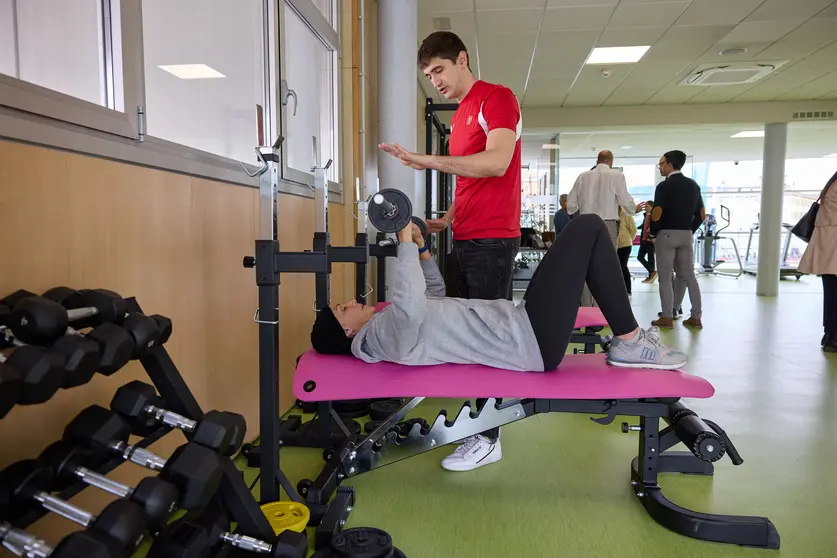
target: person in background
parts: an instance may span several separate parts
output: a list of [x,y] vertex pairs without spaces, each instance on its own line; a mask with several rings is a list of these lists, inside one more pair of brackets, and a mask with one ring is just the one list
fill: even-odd
[[633,294],[631,286],[632,280],[628,264],[633,246],[633,242],[637,233],[637,227],[633,216],[620,207],[619,209],[620,221],[618,235],[618,242],[617,251],[624,280],[627,293],[629,297]]
[[570,221],[571,217],[567,209],[567,202],[568,194],[562,194],[559,198],[560,207],[554,217],[554,230],[557,236]]
[[705,220],[705,209],[699,185],[693,180],[683,175],[681,170],[686,163],[686,153],[675,150],[663,155],[658,163],[661,176],[667,177],[656,188],[651,216],[650,237],[655,240],[656,261],[660,278],[661,317],[651,322],[653,326],[669,329],[673,327],[674,310],[677,305],[673,275],[676,271],[678,283],[682,277],[688,290],[692,306],[690,318],[682,322],[685,327],[702,329],[702,311],[701,294],[694,269],[694,233]]
[[[464,299],[512,300],[512,282],[513,266],[521,242],[521,152],[522,116],[519,103],[509,87],[477,79],[470,69],[470,55],[460,37],[448,30],[429,34],[420,45],[416,61],[419,69],[443,97],[460,103],[452,118],[450,141],[450,156],[432,155],[409,152],[398,144],[381,144],[379,148],[415,170],[433,169],[456,176],[455,197],[443,218],[427,220],[428,232],[432,234],[451,226],[453,234],[453,251],[458,271],[452,280],[458,295]],[[497,427],[463,441],[456,450],[442,461],[442,468],[453,471],[468,471],[499,461],[502,455]],[[477,399],[477,407],[485,403],[486,399]]]
[[837,188],[830,188],[837,180],[837,172],[830,179],[820,194],[818,211],[816,216],[814,232],[797,267],[800,273],[821,276],[823,285],[823,322],[824,334],[820,343],[824,352],[837,353]]
[[641,233],[641,240],[637,259],[642,266],[647,270],[648,276],[642,283],[653,283],[657,277],[655,262],[655,248],[654,244],[650,239],[651,211],[653,207],[653,200],[647,200],[645,206],[645,216],[643,222]]
[[[576,180],[568,196],[567,205],[568,214],[595,214],[604,220],[615,248],[618,246],[619,207],[632,215],[642,210],[644,204],[636,205],[628,190],[624,173],[613,169],[614,157],[612,151],[604,150],[598,154],[596,167],[580,174]],[[596,306],[595,301],[591,295],[589,289],[585,286],[581,299],[581,306]]]

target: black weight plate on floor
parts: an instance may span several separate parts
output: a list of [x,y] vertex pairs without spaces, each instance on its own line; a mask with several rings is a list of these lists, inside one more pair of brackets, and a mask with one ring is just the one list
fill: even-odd
[[[318,426],[316,419],[310,420],[302,424],[299,429],[300,435],[305,436],[309,435],[313,436],[316,435]],[[356,435],[361,433],[361,427],[359,423],[353,419],[343,418],[343,421],[348,430],[351,435]],[[338,424],[331,420],[330,421],[331,430],[333,435],[342,435],[343,433]]]
[[381,421],[385,420],[400,409],[403,404],[400,400],[389,399],[389,400],[372,402],[369,407],[369,415],[371,419]]
[[331,543],[332,556],[342,558],[388,558],[393,554],[392,537],[385,530],[369,527],[348,529],[334,536]]
[[347,418],[359,418],[367,415],[369,411],[370,399],[358,399],[356,400],[339,400],[332,403],[334,410],[341,416]]
[[406,558],[406,556],[402,551],[397,548],[393,548],[393,551],[392,558]]
[[374,420],[370,420],[364,424],[364,432],[368,434],[372,432],[378,427],[382,424],[383,421]]

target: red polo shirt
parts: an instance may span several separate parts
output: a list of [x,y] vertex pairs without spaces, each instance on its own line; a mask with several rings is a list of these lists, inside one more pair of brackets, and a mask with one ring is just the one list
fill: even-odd
[[506,128],[515,131],[517,139],[511,161],[504,175],[499,177],[469,178],[457,176],[456,180],[454,221],[452,225],[454,239],[461,240],[492,238],[512,238],[520,236],[521,193],[521,144],[522,118],[518,101],[510,89],[478,80],[462,101],[453,116],[450,141],[450,155],[455,156],[466,156],[485,151],[488,133],[493,129]]

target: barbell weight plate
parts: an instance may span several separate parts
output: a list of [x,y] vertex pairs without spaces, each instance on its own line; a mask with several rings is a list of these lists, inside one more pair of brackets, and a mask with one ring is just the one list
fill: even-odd
[[371,420],[382,421],[386,420],[390,416],[399,410],[403,404],[398,400],[387,400],[383,401],[376,401],[371,403],[369,407],[369,415]]
[[265,504],[260,507],[267,518],[270,525],[276,535],[286,530],[290,530],[301,533],[304,532],[310,519],[310,510],[304,505],[300,503],[289,501],[279,501]]
[[[407,195],[399,190],[390,188],[381,190],[374,195],[368,206],[368,217],[371,224],[380,231],[386,233],[395,233],[405,228],[411,222],[412,212],[412,205]],[[379,195],[383,196],[386,201],[395,206],[395,214],[392,216],[387,216],[383,204],[375,203],[375,197]]]
[[345,418],[359,418],[367,415],[368,413],[370,401],[369,399],[357,399],[355,400],[337,400],[332,403],[334,410],[341,416]]
[[392,555],[393,547],[393,542],[390,534],[381,529],[369,527],[347,529],[333,536],[331,544],[332,555],[336,558],[388,558]]
[[420,217],[413,216],[411,219],[412,222],[415,223],[421,232],[421,234],[423,237],[428,235],[427,227],[425,221],[419,218]]

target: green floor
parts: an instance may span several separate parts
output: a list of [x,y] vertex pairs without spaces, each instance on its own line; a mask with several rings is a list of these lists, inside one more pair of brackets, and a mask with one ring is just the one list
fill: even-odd
[[[698,511],[765,516],[774,522],[782,538],[780,551],[749,549],[703,542],[672,533],[650,519],[629,487],[629,467],[637,448],[636,434],[621,434],[619,417],[611,426],[597,426],[585,416],[559,413],[537,416],[503,428],[501,462],[468,473],[448,473],[438,463],[451,448],[443,448],[352,478],[358,501],[347,526],[372,526],[386,529],[409,558],[553,557],[773,556],[794,557],[824,557],[837,555],[837,480],[834,463],[837,458],[837,359],[821,354],[821,289],[817,278],[782,282],[778,299],[756,298],[754,277],[736,278],[702,277],[705,330],[693,333],[680,326],[664,336],[665,342],[693,356],[688,371],[712,381],[717,391],[712,399],[685,402],[698,413],[719,423],[733,439],[745,462],[737,468],[726,457],[716,465],[715,478],[661,474],[663,491],[673,502]],[[314,476],[323,463],[320,450],[289,448],[282,450],[283,468],[293,481]],[[635,280],[632,306],[641,325],[647,325],[659,309],[658,285],[646,286]],[[457,411],[457,401],[425,401],[414,414],[432,420],[441,406]],[[256,471],[247,469],[247,481],[254,479]]]

